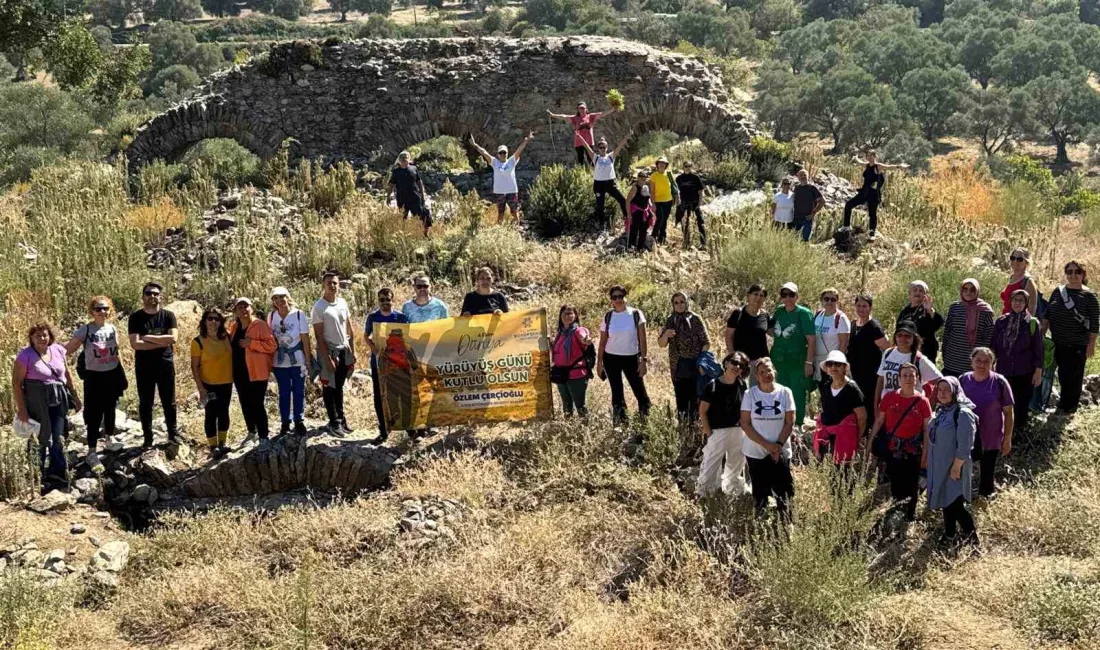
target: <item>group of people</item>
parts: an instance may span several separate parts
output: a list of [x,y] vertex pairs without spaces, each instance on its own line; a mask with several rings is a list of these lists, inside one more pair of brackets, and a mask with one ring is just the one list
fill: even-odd
[[[298,308],[285,287],[272,288],[267,318],[261,317],[250,297],[237,298],[226,312],[216,307],[205,308],[189,346],[191,373],[204,414],[204,434],[213,457],[226,453],[232,398],[235,392],[250,440],[256,439],[260,450],[269,448],[270,428],[266,401],[269,380],[273,375],[278,387],[279,435],[304,433],[306,383],[318,378],[328,420],[327,431],[340,437],[352,433],[344,408],[344,387],[356,364],[355,324],[347,303],[340,294],[340,274],[331,271],[322,278],[322,295],[307,312]],[[69,411],[83,411],[89,450],[86,461],[93,471],[102,471],[98,444],[115,434],[115,408],[129,384],[120,356],[120,332],[113,323],[114,305],[109,296],[99,295],[89,300],[89,321],[79,326],[64,344],[60,343],[54,326],[46,321],[33,324],[28,333],[28,344],[14,360],[12,375],[16,419],[25,425],[37,422],[37,450],[44,486],[66,483],[68,467],[64,451]],[[162,306],[163,288],[152,281],[142,288],[142,308],[128,317],[127,334],[134,356],[134,369],[144,447],[154,446],[154,407],[159,394],[169,444],[178,442],[174,348],[180,338],[177,316]],[[368,341],[380,440],[388,434],[378,387],[377,354],[370,337],[377,322],[419,322],[449,317],[449,307],[431,293],[431,280],[422,273],[413,278],[414,295],[398,310],[393,308],[393,289],[378,290],[378,308],[367,314],[365,332]],[[493,271],[484,267],[476,272],[476,288],[464,298],[462,315],[508,312],[508,299],[493,287]],[[76,371],[83,381],[83,400],[78,394],[66,359],[76,354]]]
[[[763,512],[772,496],[783,515],[794,490],[790,470],[790,437],[801,431],[810,392],[819,391],[821,408],[812,427],[812,446],[818,458],[849,464],[862,448],[879,459],[906,520],[915,518],[921,474],[927,474],[928,506],[944,510],[946,538],[954,539],[960,526],[966,539],[975,539],[973,520],[964,505],[972,501],[970,477],[977,463],[980,503],[994,495],[997,461],[1011,452],[1014,431],[1029,426],[1031,410],[1046,407],[1055,366],[1061,388],[1058,411],[1073,414],[1079,405],[1086,361],[1093,356],[1100,324],[1100,302],[1087,286],[1085,265],[1072,260],[1064,266],[1065,282],[1044,298],[1028,273],[1029,251],[1020,247],[1011,253],[1012,272],[1001,295],[1000,312],[981,299],[980,282],[970,277],[960,284],[959,297],[942,315],[934,306],[928,284],[917,279],[909,284],[909,302],[900,310],[892,337],[872,314],[874,297],[862,294],[854,298],[855,319],[840,310],[837,290],[822,290],[816,312],[800,304],[799,287],[788,281],[779,290],[780,305],[770,314],[764,307],[769,291],[759,284],[750,287],[743,305],[730,313],[724,332],[725,355],[718,364],[706,326],[683,291],[671,295],[671,309],[655,340],[667,350],[677,412],[683,424],[698,424],[706,439],[697,490],[701,495],[719,489],[729,494],[746,492],[745,468],[757,508]],[[617,285],[609,290],[610,308],[600,321],[598,342],[581,323],[581,315],[574,305],[562,305],[551,345],[553,373],[566,417],[587,414],[586,393],[590,378],[606,379],[610,384],[612,415],[617,422],[628,417],[624,385],[628,384],[643,418],[652,406],[645,380],[649,363],[647,321],[642,311],[627,304],[627,289]]]

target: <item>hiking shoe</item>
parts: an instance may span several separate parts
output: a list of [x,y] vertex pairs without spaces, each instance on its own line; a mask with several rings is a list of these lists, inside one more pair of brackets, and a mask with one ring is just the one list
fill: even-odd
[[337,437],[344,437],[345,434],[339,422],[334,421],[330,421],[327,425],[327,429],[330,435]]
[[223,443],[218,445],[215,449],[219,457],[223,457],[231,453],[231,449],[227,445]]
[[291,423],[288,421],[283,421],[278,435],[283,436],[289,434],[291,426]]
[[267,438],[260,438],[257,448],[260,452],[265,452],[271,449],[271,441]]
[[99,475],[103,473],[105,469],[98,455],[95,451],[90,451],[86,457],[86,463],[93,473]]
[[344,435],[348,435],[354,433],[356,430],[349,426],[346,419],[342,419],[339,424],[340,429]]
[[295,435],[304,436],[308,434],[308,431],[305,425],[303,420],[296,420],[293,425],[293,431]]

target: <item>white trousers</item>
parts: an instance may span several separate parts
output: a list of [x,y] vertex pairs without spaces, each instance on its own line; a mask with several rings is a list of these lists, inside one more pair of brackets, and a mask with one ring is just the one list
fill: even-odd
[[749,492],[744,476],[745,461],[742,449],[742,431],[740,427],[713,429],[703,449],[703,455],[696,487],[697,494],[702,495],[713,492],[720,488],[727,495],[738,496]]

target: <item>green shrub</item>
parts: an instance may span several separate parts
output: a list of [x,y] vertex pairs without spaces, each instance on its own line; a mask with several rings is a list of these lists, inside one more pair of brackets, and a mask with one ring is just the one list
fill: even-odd
[[295,42],[281,44],[272,48],[260,64],[260,71],[268,76],[277,77],[284,74],[294,74],[299,72],[301,66],[307,64],[316,67],[320,67],[324,64],[323,55],[320,47],[317,43],[304,41],[293,41]]
[[997,156],[989,156],[988,161],[990,170],[994,177],[1004,182],[1022,181],[1031,184],[1044,196],[1052,196],[1056,191],[1056,187],[1052,172],[1039,161],[1029,156],[1020,154],[1019,155]]
[[1004,216],[1004,223],[1015,231],[1021,231],[1036,227],[1049,227],[1052,217],[1052,201],[1056,202],[1056,197],[1044,194],[1035,184],[1022,180],[1018,180],[1005,185],[997,198]]
[[775,169],[782,169],[784,176],[792,161],[792,149],[790,143],[783,143],[764,136],[755,136],[750,141],[749,160],[759,177],[774,181],[779,179],[773,177]]
[[1084,188],[1080,188],[1068,195],[1061,198],[1060,204],[1061,204],[1060,214],[1072,214],[1084,212],[1100,205],[1100,192]]
[[205,163],[213,180],[223,187],[238,187],[248,184],[256,184],[260,165],[259,158],[232,139],[215,138],[201,141],[189,150],[181,159],[181,163],[191,171],[198,163]]
[[294,192],[298,197],[309,200],[311,208],[320,214],[334,215],[357,193],[356,184],[356,171],[347,161],[341,161],[326,169],[321,160],[310,161],[302,158],[291,180]]
[[424,172],[450,173],[454,171],[468,171],[472,169],[465,147],[457,138],[444,135],[407,147],[418,169]]
[[1060,575],[1042,589],[1034,589],[1033,585],[1028,586],[1027,593],[1023,596],[1027,619],[1043,639],[1049,641],[1072,643],[1100,638],[1100,593],[1100,578],[1083,579],[1068,575]]
[[526,217],[541,236],[552,237],[589,230],[592,226],[591,216],[596,208],[590,173],[584,167],[553,165],[543,168],[530,189],[525,208]]
[[56,148],[25,145],[20,145],[6,152],[0,152],[0,188],[19,182],[24,182],[29,180],[34,170],[45,166],[59,163],[65,155]]
[[6,648],[34,650],[55,647],[57,632],[57,618],[63,610],[71,606],[71,599],[66,602],[71,590],[66,586],[48,585],[29,571],[10,569],[0,574],[0,647]]
[[755,177],[753,167],[747,158],[735,155],[724,159],[715,164],[711,171],[706,174],[707,179],[718,188],[729,190],[738,190],[750,188],[755,184]]
[[1082,231],[1085,235],[1095,236],[1100,233],[1100,207],[1095,206],[1083,212],[1080,216]]
[[900,131],[879,148],[878,152],[882,160],[892,163],[907,163],[913,171],[929,171],[932,154],[932,144],[924,138],[905,131]]

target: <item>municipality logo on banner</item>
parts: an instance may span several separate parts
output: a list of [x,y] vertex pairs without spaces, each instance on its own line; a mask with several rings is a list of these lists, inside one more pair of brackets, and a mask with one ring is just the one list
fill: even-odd
[[378,323],[373,336],[384,412],[388,429],[417,429],[426,427],[550,418],[552,409],[549,343],[546,333],[546,311],[540,310],[447,319],[418,323]]

